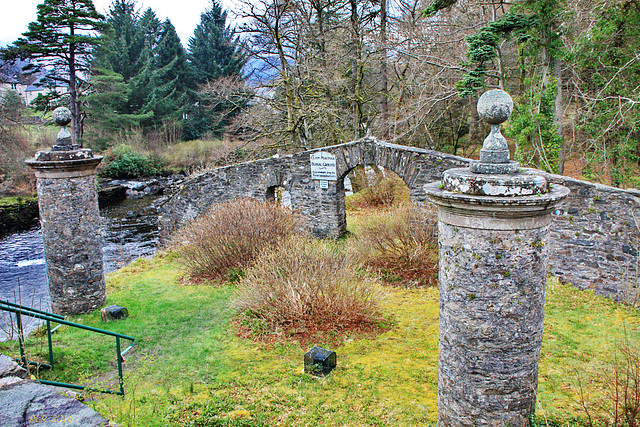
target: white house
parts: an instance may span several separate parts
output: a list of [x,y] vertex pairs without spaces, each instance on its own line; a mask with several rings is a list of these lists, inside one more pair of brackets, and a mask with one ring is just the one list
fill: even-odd
[[51,87],[41,86],[38,84],[43,80],[41,78],[29,85],[21,83],[17,78],[8,76],[0,73],[0,98],[7,90],[12,90],[18,93],[25,105],[29,105],[38,95],[42,94],[43,96],[52,91],[54,91],[60,94],[64,94],[68,93],[68,87],[62,86]]
[[58,86],[54,88],[41,86],[38,86],[34,83],[26,87],[24,91],[24,96],[21,96],[26,105],[29,105],[32,101],[36,99],[38,95],[42,94],[43,96],[52,91],[54,91],[61,95],[68,93],[68,87]]
[[20,97],[27,106],[28,104],[26,96],[27,85],[20,83],[16,78],[12,77],[8,77],[0,74],[0,97],[2,97],[6,91],[10,91],[11,90],[17,92]]

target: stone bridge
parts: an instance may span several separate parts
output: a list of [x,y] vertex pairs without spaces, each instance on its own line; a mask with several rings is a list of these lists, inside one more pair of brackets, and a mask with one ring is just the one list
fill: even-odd
[[[418,204],[429,203],[423,186],[440,179],[444,171],[451,168],[468,166],[469,159],[428,150],[382,142],[372,138],[365,138],[357,141],[284,156],[280,156],[214,169],[191,177],[160,206],[160,224],[164,235],[201,214],[214,204],[242,197],[249,197],[264,200],[274,199],[276,189],[280,187],[289,192],[292,206],[308,217],[314,234],[322,238],[337,238],[346,232],[346,225],[344,179],[351,170],[360,165],[378,165],[393,171],[402,178],[410,190],[411,199]],[[541,172],[551,182],[569,187],[572,193],[554,213],[551,228],[550,273],[581,289],[592,289],[595,293],[619,299],[638,300],[639,289],[636,278],[636,266],[640,234],[636,220],[640,214],[640,191],[619,189]],[[318,150],[336,155],[337,181],[328,181],[328,188],[321,188],[320,181],[311,179],[310,155]]]

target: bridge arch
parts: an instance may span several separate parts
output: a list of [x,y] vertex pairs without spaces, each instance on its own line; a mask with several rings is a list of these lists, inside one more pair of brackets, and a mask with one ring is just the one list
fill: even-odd
[[[330,147],[218,168],[189,178],[159,205],[159,220],[162,235],[166,237],[170,231],[204,212],[213,204],[240,197],[250,197],[265,201],[272,187],[283,187],[291,196],[291,207],[308,216],[314,235],[324,238],[337,238],[346,231],[346,216],[344,206],[344,178],[348,172],[359,165],[373,164],[382,166],[397,173],[409,187],[411,199],[419,203],[427,203],[424,185],[440,179],[444,170],[468,166],[468,159],[427,150],[382,142],[372,138],[360,140]],[[629,292],[618,281],[621,265],[628,266],[628,273],[633,272],[639,255],[633,248],[640,237],[640,232],[635,226],[635,216],[640,208],[640,190],[622,190],[538,171],[552,183],[569,187],[572,193],[557,210],[551,227],[550,264],[552,273],[580,288],[593,288],[596,293],[620,299]],[[338,180],[329,182],[328,188],[320,188],[319,181],[312,180],[310,174],[310,153],[326,150],[336,156]],[[583,237],[586,228],[600,231]],[[639,293],[637,284],[631,288],[638,298]]]
[[[250,197],[262,200],[274,199],[276,188],[281,187],[290,195],[292,208],[300,211],[309,218],[313,235],[323,238],[337,238],[346,232],[346,216],[344,204],[344,179],[350,171],[358,166],[379,165],[396,173],[409,187],[412,200],[425,203],[428,199],[422,189],[425,184],[438,180],[447,168],[467,166],[468,159],[427,150],[385,143],[372,138],[365,138],[357,141],[284,156],[279,156],[215,169],[191,178],[169,197],[160,209],[161,228],[166,233],[205,211],[213,204],[241,197]],[[310,154],[319,151],[328,152],[336,156],[337,180],[328,182],[328,188],[320,188],[320,182],[310,179]]]

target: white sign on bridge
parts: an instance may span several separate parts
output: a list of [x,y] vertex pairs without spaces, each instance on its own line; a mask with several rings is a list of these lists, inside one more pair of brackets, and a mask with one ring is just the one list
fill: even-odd
[[336,156],[326,152],[317,152],[310,155],[311,163],[311,178],[315,180],[337,180]]

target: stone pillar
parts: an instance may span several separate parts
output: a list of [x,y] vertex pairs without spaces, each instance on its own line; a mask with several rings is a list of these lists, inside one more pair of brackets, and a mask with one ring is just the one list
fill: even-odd
[[97,192],[95,178],[96,167],[102,161],[102,156],[94,156],[91,150],[72,145],[70,135],[64,127],[70,122],[71,114],[68,109],[62,107],[54,110],[54,120],[62,126],[56,143],[50,151],[39,151],[34,158],[25,162],[34,169],[36,174],[39,207],[50,293],[53,312],[61,314],[75,314],[91,312],[106,302],[105,284],[103,269],[103,239],[101,234]]
[[492,125],[491,133],[484,142],[479,161],[473,161],[469,168],[450,169],[444,173],[442,183],[429,184],[425,188],[432,202],[438,206],[440,256],[439,260],[440,306],[438,409],[438,426],[502,426],[517,427],[529,425],[529,417],[535,409],[539,358],[542,339],[547,268],[550,214],[556,204],[569,194],[569,190],[561,186],[550,187],[545,179],[509,160],[508,146],[498,127],[511,115],[513,104],[508,94],[500,90],[492,90],[485,93],[478,102],[478,115]]

